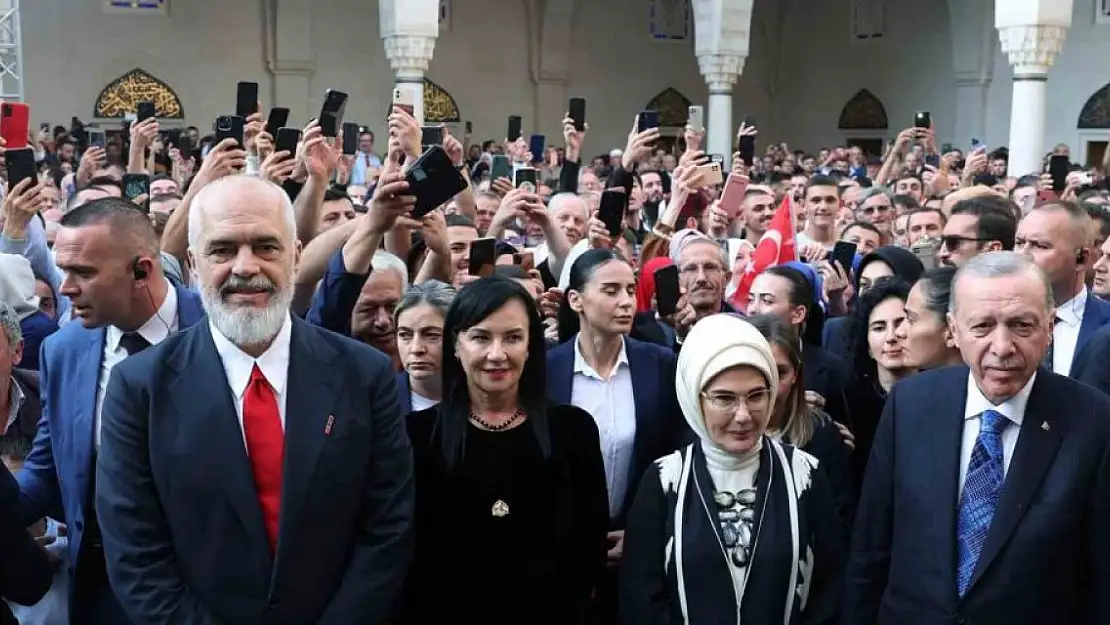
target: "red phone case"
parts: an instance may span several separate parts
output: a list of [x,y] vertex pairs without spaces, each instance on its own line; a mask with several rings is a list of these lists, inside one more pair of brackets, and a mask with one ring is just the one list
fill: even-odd
[[26,103],[18,102],[5,102],[1,105],[3,114],[0,114],[0,135],[4,138],[6,149],[16,149],[28,147],[30,109]]

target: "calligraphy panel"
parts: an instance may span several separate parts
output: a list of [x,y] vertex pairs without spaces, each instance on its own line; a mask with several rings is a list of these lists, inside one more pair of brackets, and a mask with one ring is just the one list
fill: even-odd
[[1083,129],[1103,129],[1110,128],[1110,83],[1096,91],[1085,103],[1079,115],[1076,128]]
[[838,127],[843,130],[884,130],[888,128],[888,120],[885,108],[879,99],[866,89],[862,89],[849,99],[841,111]]
[[461,120],[460,111],[454,98],[444,89],[435,83],[425,78],[423,84],[424,119],[426,123],[456,123]]
[[139,102],[149,101],[154,103],[157,118],[167,119],[184,119],[184,114],[182,104],[176,93],[165,83],[141,69],[136,68],[119,77],[107,85],[97,97],[93,116],[100,118],[122,118],[128,114],[135,113]]
[[649,101],[644,110],[653,110],[659,113],[661,127],[673,127],[682,128],[686,126],[689,113],[689,109],[692,104],[688,98],[673,88],[667,88]]

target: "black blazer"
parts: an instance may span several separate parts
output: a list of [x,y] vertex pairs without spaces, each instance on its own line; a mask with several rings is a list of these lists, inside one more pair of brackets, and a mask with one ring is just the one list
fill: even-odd
[[843,616],[845,624],[935,625],[941,623],[971,623],[982,625],[1110,624],[1110,542],[1106,530],[1110,525],[1110,398],[1072,380],[1042,370],[1036,375],[998,505],[966,596],[958,599],[956,580],[959,476],[968,369],[962,365],[920,373],[894,385],[879,425],[857,513]]
[[388,357],[369,346],[293,318],[286,391],[285,448],[279,537],[276,554],[272,554],[233,398],[208,323],[201,323],[115,366],[108,386],[102,412],[102,441],[96,476],[97,508],[109,578],[124,610],[135,623],[167,623],[260,625],[264,623],[377,624],[386,621],[411,557],[414,496],[411,448],[398,406],[395,376]]
[[[693,435],[686,424],[678,403],[675,387],[677,357],[672,350],[655,344],[642,342],[626,337],[625,342],[632,380],[636,417],[636,431],[633,444],[633,456],[629,471],[628,487],[620,516],[615,522],[613,529],[623,529],[625,518],[637,492],[640,480],[653,461],[671,453],[692,439]],[[547,384],[548,396],[555,404],[571,404],[574,369],[575,337],[548,351]]]
[[3,599],[7,599],[22,605],[35,605],[49,591],[52,581],[54,568],[45,551],[34,542],[16,511],[19,492],[18,484],[4,465],[0,464],[0,625],[19,625]]
[[1071,377],[1092,387],[1110,396],[1110,324],[1101,327],[1092,333],[1073,359],[1071,367]]
[[805,390],[813,391],[821,395],[826,401],[824,411],[835,421],[846,424],[850,423],[846,395],[846,390],[850,376],[850,367],[844,359],[817,345],[805,345],[802,354],[804,371],[803,382]]

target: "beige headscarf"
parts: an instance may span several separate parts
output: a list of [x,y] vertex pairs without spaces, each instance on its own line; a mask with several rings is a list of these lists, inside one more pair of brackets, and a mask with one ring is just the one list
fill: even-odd
[[705,418],[701,406],[701,393],[707,384],[718,374],[733,367],[747,365],[758,369],[767,380],[771,393],[770,401],[773,407],[777,395],[778,383],[777,367],[770,344],[755,327],[739,316],[727,313],[710,315],[696,323],[683,342],[677,364],[676,387],[677,397],[684,416],[692,430],[697,434],[706,450],[716,449],[705,424]]
[[0,254],[0,300],[11,307],[20,321],[25,319],[38,311],[39,298],[35,293],[35,277],[29,261],[22,256],[9,254]]

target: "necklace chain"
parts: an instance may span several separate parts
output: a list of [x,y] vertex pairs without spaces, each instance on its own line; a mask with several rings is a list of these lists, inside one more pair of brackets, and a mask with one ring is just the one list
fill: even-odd
[[508,429],[518,421],[526,414],[523,410],[518,408],[507,420],[499,424],[492,424],[490,423],[473,412],[470,412],[469,419],[482,428],[494,432]]

